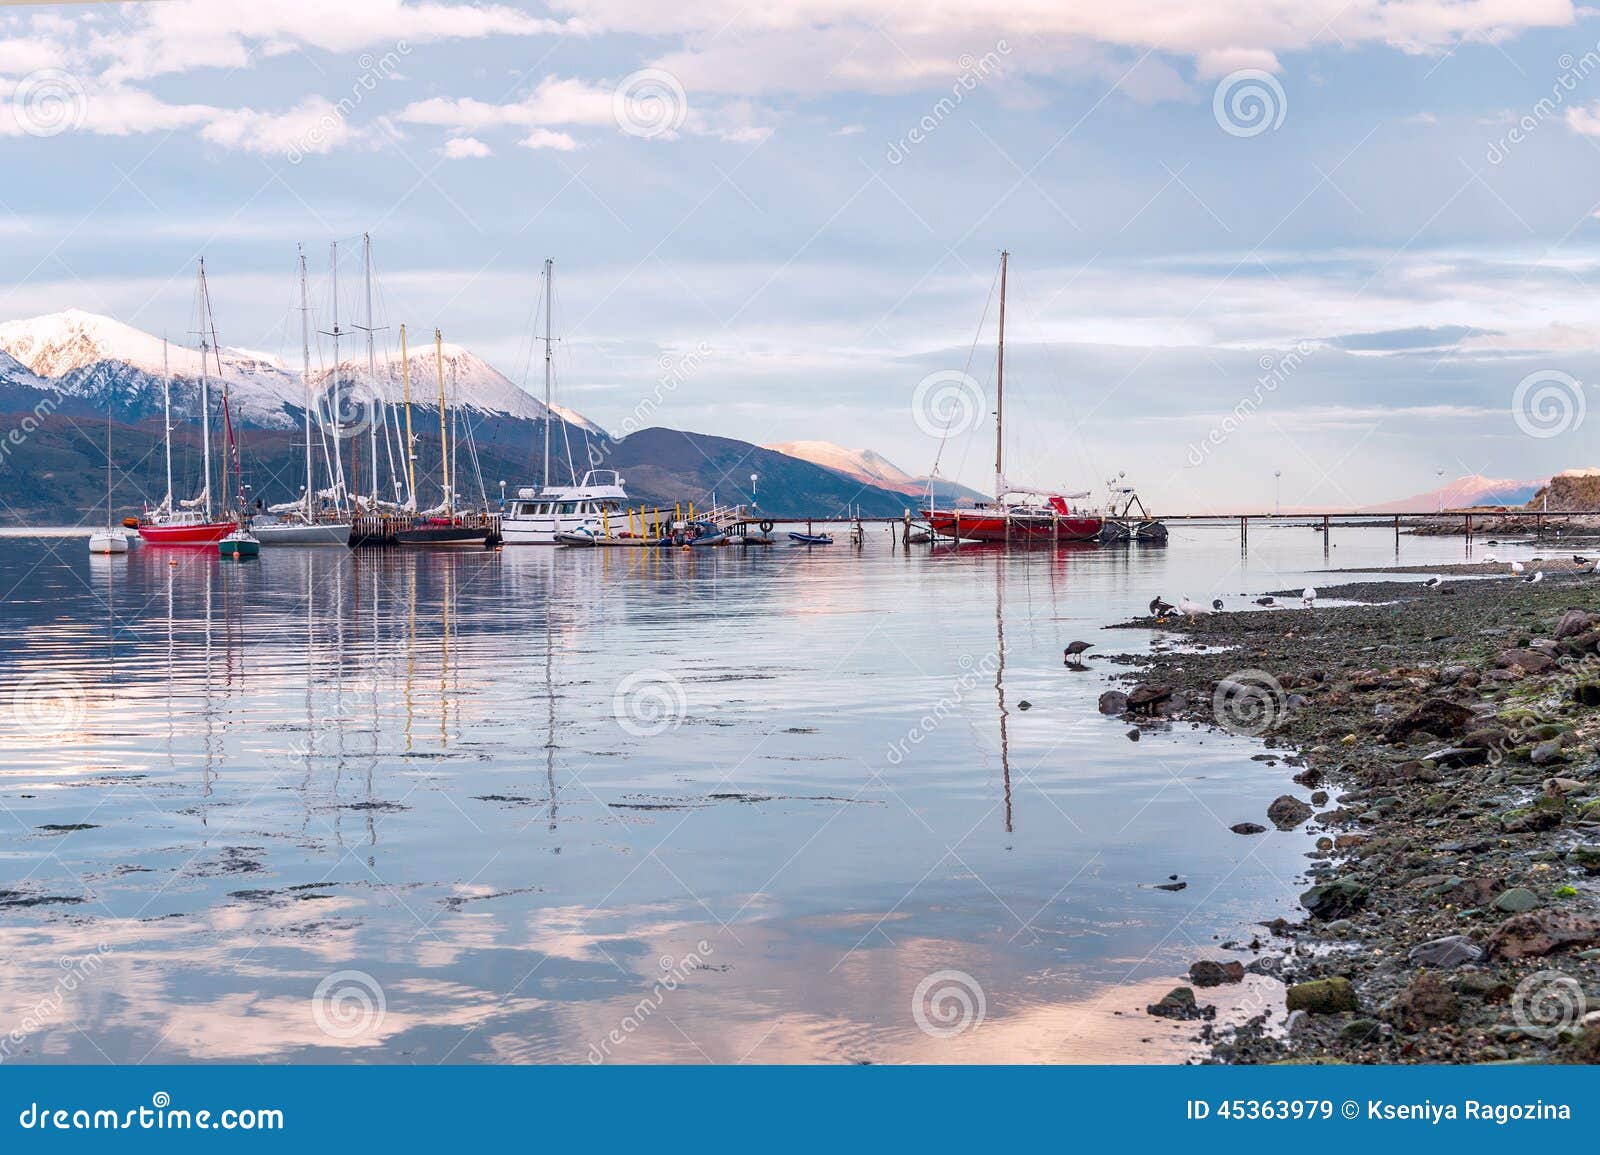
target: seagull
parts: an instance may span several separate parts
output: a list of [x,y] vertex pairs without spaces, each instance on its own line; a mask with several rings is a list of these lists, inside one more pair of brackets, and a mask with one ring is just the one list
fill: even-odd
[[1523,564],[1514,560],[1510,564],[1510,569],[1513,574],[1521,574],[1524,572],[1524,568]]
[[1270,596],[1264,596],[1255,599],[1255,604],[1263,606],[1270,606],[1275,604],[1275,599]]
[[1482,561],[1487,564],[1495,564],[1499,561],[1494,554],[1490,553],[1484,553]]
[[1581,555],[1574,554],[1572,557],[1574,564],[1583,565],[1589,564],[1591,560]]
[[1312,587],[1306,587],[1302,593],[1301,601],[1304,608],[1311,608],[1314,604],[1318,596],[1316,589]]
[[1442,579],[1439,575],[1428,578],[1423,584],[1426,588],[1435,588],[1442,584]]
[[1211,602],[1213,610],[1220,612],[1224,609],[1224,604],[1221,598],[1216,598]]
[[1213,612],[1207,607],[1191,600],[1186,595],[1181,597],[1177,608],[1191,619],[1198,615],[1205,615]]
[[1522,579],[1525,584],[1535,584],[1543,580],[1544,576],[1542,570],[1538,570]]
[[1151,615],[1160,617],[1172,611],[1175,607],[1171,604],[1166,602],[1158,596],[1151,600],[1148,607]]
[[1092,644],[1076,639],[1064,648],[1065,663],[1082,668],[1082,654],[1087,650],[1092,648]]

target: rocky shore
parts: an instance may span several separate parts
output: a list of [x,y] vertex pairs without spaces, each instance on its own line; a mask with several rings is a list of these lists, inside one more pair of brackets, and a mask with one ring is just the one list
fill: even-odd
[[1253,972],[1282,979],[1285,1003],[1234,1028],[1203,1027],[1216,1061],[1482,1062],[1487,1061],[1600,1062],[1600,576],[1563,572],[1531,585],[1487,566],[1450,567],[1491,580],[1448,579],[1431,588],[1417,582],[1361,582],[1323,590],[1317,606],[1302,609],[1298,590],[1274,594],[1274,605],[1185,617],[1140,618],[1117,627],[1160,630],[1153,651],[1100,706],[1143,727],[1189,724],[1256,735],[1283,758],[1285,792],[1259,814],[1239,814],[1233,829],[1242,840],[1305,827],[1314,835],[1301,902],[1304,919],[1263,924],[1254,942],[1229,944],[1219,958],[1197,959],[1190,982],[1147,1010],[1170,1017],[1208,1020],[1205,991]]

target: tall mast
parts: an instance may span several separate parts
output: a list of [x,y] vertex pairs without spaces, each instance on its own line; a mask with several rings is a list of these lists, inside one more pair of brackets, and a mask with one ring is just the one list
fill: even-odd
[[545,352],[545,379],[544,400],[545,408],[543,460],[543,487],[548,489],[550,482],[550,441],[553,412],[551,408],[552,396],[552,369],[551,334],[553,261],[547,257],[545,268],[546,333],[544,338]]
[[111,453],[112,449],[112,397],[109,390],[106,395],[107,413],[106,440],[107,514],[106,527],[109,532],[112,527],[112,493],[113,481]]
[[332,420],[335,462],[335,484],[337,500],[341,508],[347,493],[342,463],[342,430],[339,413],[339,408],[342,403],[340,388],[340,341],[342,334],[338,319],[338,268],[337,241],[331,242],[332,285],[332,331],[324,333],[333,337],[334,351],[333,383],[330,408]]
[[408,502],[415,509],[414,439],[412,432],[410,396],[409,365],[406,341],[406,326],[402,323],[399,330],[402,359],[404,408],[405,416],[405,445],[403,465],[406,471]]
[[200,334],[200,377],[203,441],[203,461],[204,481],[202,494],[204,520],[209,522],[211,514],[210,475],[211,463],[209,433],[209,391],[206,364],[208,346],[207,333],[207,297],[203,257],[199,260]]
[[[369,386],[374,392],[372,403],[381,413],[381,402],[378,397],[375,368],[371,268],[371,255],[370,234],[363,233],[364,257],[364,277],[366,320],[365,326],[369,377]],[[374,416],[369,422],[369,443],[371,462],[372,499],[375,509],[378,498],[377,420]]]
[[173,501],[171,436],[172,428],[170,410],[170,387],[171,381],[169,364],[167,339],[163,335],[163,399],[166,471],[166,502],[167,510],[170,514]]
[[311,412],[312,408],[309,305],[306,262],[303,245],[297,245],[299,260],[302,324],[303,365],[302,373],[304,401],[305,471],[305,515],[308,522],[313,519],[314,486],[312,467],[312,431]]
[[1000,500],[1004,482],[1003,459],[1003,399],[1004,343],[1008,251],[1002,251],[1000,273],[999,331],[996,385],[996,447],[995,451],[996,501]]
[[436,361],[439,389],[439,418],[441,438],[441,463],[443,479],[443,488],[447,516],[453,517],[453,497],[451,493],[448,442],[445,408],[445,389],[442,356],[442,335],[437,327],[435,331],[436,353]]

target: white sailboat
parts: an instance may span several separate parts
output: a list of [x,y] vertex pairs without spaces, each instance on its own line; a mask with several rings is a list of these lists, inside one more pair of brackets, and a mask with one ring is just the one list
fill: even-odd
[[[261,545],[345,545],[350,539],[350,521],[338,506],[339,487],[335,484],[320,493],[315,489],[312,443],[312,398],[310,352],[309,306],[305,256],[302,248],[299,255],[299,270],[301,297],[303,359],[305,483],[300,501],[271,506],[268,511],[276,520],[254,522],[251,528]],[[335,501],[335,509],[330,513],[321,508],[325,498]]]
[[553,261],[547,258],[544,271],[545,329],[544,453],[543,476],[540,486],[521,486],[515,490],[502,516],[502,532],[504,544],[558,544],[558,534],[600,536],[607,517],[616,526],[626,514],[628,497],[621,474],[614,470],[589,470],[581,480],[567,486],[551,486],[551,425],[556,413],[552,407],[552,330]]
[[109,392],[106,399],[107,409],[106,452],[106,524],[104,529],[93,532],[89,540],[89,553],[102,555],[123,554],[129,552],[129,540],[125,529],[113,525],[113,471],[111,451],[112,423],[111,400]]

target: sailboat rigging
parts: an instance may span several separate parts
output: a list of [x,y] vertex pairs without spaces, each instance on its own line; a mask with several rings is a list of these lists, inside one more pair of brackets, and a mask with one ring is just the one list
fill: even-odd
[[926,506],[920,512],[935,534],[959,540],[986,542],[1078,542],[1098,539],[1104,520],[1097,514],[1069,505],[1069,501],[1088,498],[1088,492],[1070,494],[1046,493],[1011,487],[1004,473],[1004,389],[1006,292],[1009,251],[1000,253],[1000,301],[996,369],[995,501],[977,504],[970,509],[934,508],[931,482]]
[[237,528],[237,519],[213,519],[211,508],[210,399],[207,358],[213,347],[214,332],[203,257],[199,263],[197,291],[200,317],[200,405],[202,420],[203,480],[201,492],[197,497],[174,503],[171,485],[172,427],[170,417],[170,371],[164,370],[166,467],[169,489],[161,506],[147,512],[137,525],[140,538],[153,545],[195,547],[211,546]]
[[[421,514],[406,528],[398,529],[394,535],[395,543],[403,546],[445,548],[486,547],[491,536],[490,519],[457,512],[455,494],[452,484],[452,463],[444,372],[442,333],[435,328],[435,352],[438,386],[441,480],[442,501],[440,505]],[[407,389],[407,427],[410,423],[408,382]]]

